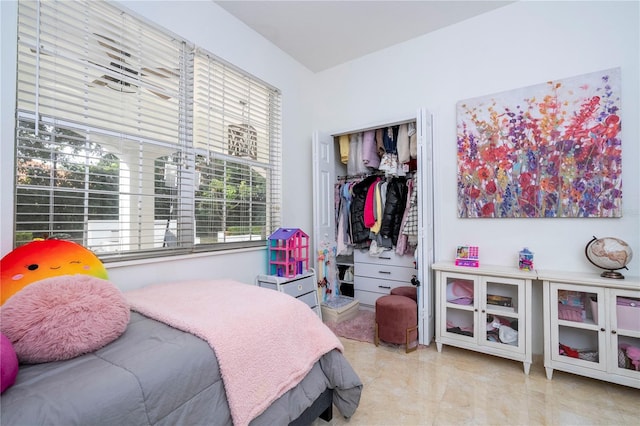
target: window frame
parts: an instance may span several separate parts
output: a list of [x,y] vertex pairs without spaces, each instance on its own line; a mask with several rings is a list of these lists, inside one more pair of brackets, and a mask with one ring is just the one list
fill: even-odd
[[[139,162],[153,162],[144,172],[142,165],[138,170],[132,170],[131,174],[152,180],[154,188],[153,197],[155,207],[152,208],[153,220],[148,219],[147,215],[137,212],[138,219],[150,233],[157,232],[157,224],[150,226],[150,222],[157,222],[159,215],[167,220],[167,228],[163,238],[162,247],[157,247],[157,239],[153,239],[151,243],[141,245],[139,236],[137,243],[139,249],[121,249],[128,244],[122,244],[123,237],[119,236],[118,250],[109,251],[94,250],[101,260],[106,262],[177,255],[264,246],[269,235],[280,226],[282,201],[281,174],[282,169],[281,142],[281,91],[244,71],[166,30],[105,1],[91,2],[61,2],[67,7],[71,4],[85,10],[77,11],[84,16],[97,4],[105,10],[115,12],[122,19],[123,25],[130,25],[132,21],[141,28],[160,33],[176,41],[182,46],[181,61],[178,67],[167,71],[168,68],[157,68],[165,76],[159,78],[146,68],[134,68],[129,62],[135,62],[135,55],[128,53],[132,50],[122,48],[125,42],[132,44],[131,40],[120,41],[94,32],[95,39],[99,45],[106,49],[110,64],[100,66],[100,71],[107,73],[101,77],[108,83],[100,82],[98,86],[113,84],[115,79],[119,82],[122,99],[127,96],[123,93],[135,93],[146,106],[151,105],[139,92],[147,91],[146,95],[153,99],[153,95],[168,98],[175,96],[179,106],[177,120],[179,140],[173,146],[160,136],[160,140],[154,139],[148,131],[130,134],[122,131],[116,117],[112,129],[108,126],[84,125],[76,120],[70,119],[66,114],[70,111],[73,118],[73,101],[91,103],[92,99],[87,100],[87,95],[71,99],[71,106],[63,107],[60,115],[45,102],[42,108],[39,96],[46,94],[46,84],[40,87],[37,78],[43,76],[35,76],[33,104],[29,103],[28,95],[24,95],[25,87],[32,88],[28,84],[24,83],[19,76],[16,86],[16,127],[14,133],[16,138],[15,167],[16,189],[14,193],[15,206],[13,234],[15,247],[27,241],[17,239],[18,230],[24,222],[21,219],[19,209],[19,193],[25,186],[20,179],[20,149],[27,147],[20,139],[19,132],[25,121],[33,121],[35,129],[48,125],[53,133],[58,133],[59,129],[70,128],[91,136],[94,142],[114,138],[123,146],[140,150],[147,146],[166,147],[157,149],[164,152],[179,152],[180,154],[170,161],[173,169],[168,168],[166,159],[163,166],[164,174],[158,178],[158,158],[169,158],[169,155],[151,158],[148,153],[134,158]],[[240,166],[236,169],[245,171],[236,176],[223,175],[221,179],[226,184],[231,182],[251,197],[238,205],[247,205],[246,211],[237,226],[249,228],[249,240],[227,239],[227,231],[230,227],[223,221],[223,241],[200,242],[198,233],[200,228],[196,212],[198,200],[204,198],[196,196],[200,189],[200,172],[196,171],[196,157],[203,154],[202,142],[194,141],[195,135],[194,123],[202,120],[194,103],[198,98],[195,73],[197,57],[203,55],[216,66],[233,77],[233,81],[222,79],[213,81],[212,85],[218,88],[216,95],[225,94],[224,90],[226,86],[237,90],[245,80],[252,89],[247,89],[248,93],[256,88],[264,91],[263,98],[255,101],[248,99],[247,104],[252,111],[258,111],[257,118],[245,117],[243,104],[242,109],[242,123],[235,123],[250,126],[258,126],[257,136],[253,139],[251,132],[246,132],[251,137],[237,137],[235,140],[249,144],[244,146],[238,144],[231,152],[231,126],[235,124],[233,119],[222,124],[222,131],[218,131],[218,139],[215,144],[209,142],[205,143],[207,149],[205,155],[209,161],[230,162]],[[67,48],[73,50],[74,46],[58,46],[54,49],[46,50],[46,44],[42,43],[37,29],[32,30],[37,33],[37,40],[31,48],[36,60],[34,73],[39,74],[41,69],[41,59],[43,63],[58,54],[70,56],[70,52],[63,49]],[[18,70],[28,60],[21,57],[21,26],[26,25],[20,8],[26,3],[21,0],[18,6]],[[264,194],[254,194],[255,177],[259,175],[258,169],[264,169]],[[176,91],[175,87],[164,90],[159,84],[165,79],[173,78],[176,74],[180,81]],[[264,210],[264,224],[253,223],[254,206],[262,205]],[[158,179],[167,184],[169,178],[176,180],[175,193],[172,188],[158,194]],[[88,230],[90,219],[85,219],[85,226],[81,243],[91,249],[95,249],[88,242]],[[130,201],[151,196],[147,193],[132,191]],[[55,185],[63,181],[54,171],[50,192],[55,193]],[[167,237],[169,230],[175,230],[175,245],[169,246]],[[43,24],[42,19],[47,19],[39,9],[36,26],[41,29]],[[158,207],[158,200],[168,202],[168,214]],[[175,228],[172,228],[172,212],[175,207],[177,212],[175,219]],[[254,227],[263,225],[259,234],[253,235]],[[86,199],[89,191],[87,185],[84,189],[74,188],[80,192],[84,191]],[[121,211],[118,221],[118,228],[122,228],[123,216]],[[92,88],[96,87],[96,79],[84,86]],[[87,60],[88,68],[96,68],[95,62]],[[207,224],[210,229],[217,227],[215,220]],[[117,192],[121,198],[123,193],[121,182]],[[128,232],[133,234],[136,228],[129,224]],[[129,244],[136,245],[135,237],[130,237]],[[53,211],[57,205],[54,201],[48,206]],[[222,196],[225,201],[229,201],[229,195],[225,192]],[[40,130],[34,130],[35,137],[40,138]],[[229,210],[232,216],[241,214],[237,211]],[[266,112],[260,116],[260,107],[266,108]],[[88,50],[92,55],[95,47],[95,43]],[[119,33],[118,29],[109,27],[113,33]],[[48,227],[53,230],[55,223],[48,223]],[[90,119],[94,110],[88,108]],[[110,25],[115,24],[113,20],[106,19]],[[207,119],[216,120],[215,116],[207,116]],[[176,175],[167,175],[172,169]],[[64,148],[55,146],[51,151]],[[119,170],[122,182],[122,165]],[[85,180],[89,181],[91,177],[87,174]],[[231,111],[234,105],[225,108]],[[31,110],[24,105],[33,105]],[[205,105],[210,110],[214,108],[210,105]],[[42,2],[36,2],[38,9]],[[94,89],[84,89],[88,93]],[[229,152],[221,152],[229,147]],[[123,199],[119,199],[119,209]],[[61,72],[52,76],[57,78]],[[262,196],[265,201],[258,202]],[[141,40],[135,39],[138,43],[142,44]],[[37,188],[45,188],[42,184]],[[65,63],[60,58],[59,63]],[[107,143],[107,148],[113,149]],[[130,166],[135,161],[129,161]],[[121,166],[123,160],[119,158]],[[248,183],[244,179],[251,179]],[[145,233],[138,229],[138,233]],[[238,113],[232,111],[231,115]],[[148,118],[150,123],[153,118]],[[86,170],[91,169],[87,165]],[[259,215],[256,220],[260,221]],[[266,98],[266,103],[262,102]]]

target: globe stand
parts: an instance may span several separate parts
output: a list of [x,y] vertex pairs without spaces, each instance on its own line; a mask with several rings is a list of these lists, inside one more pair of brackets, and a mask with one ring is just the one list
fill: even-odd
[[[619,269],[628,269],[626,266],[632,258],[632,252],[627,243],[619,239],[610,237],[599,239],[595,236],[585,245],[585,255],[588,261],[597,267],[605,270],[599,276],[611,279],[625,279],[624,275],[618,272]],[[606,249],[607,242],[612,242],[617,246],[615,253],[617,258],[613,256],[613,253],[608,253]],[[594,256],[592,245],[597,246],[597,252]],[[611,266],[616,266],[616,262],[620,266],[612,269]],[[604,263],[600,257],[606,258]]]
[[625,278],[623,274],[620,273],[613,270],[607,270],[603,272],[599,275],[602,277],[614,279],[623,279]]

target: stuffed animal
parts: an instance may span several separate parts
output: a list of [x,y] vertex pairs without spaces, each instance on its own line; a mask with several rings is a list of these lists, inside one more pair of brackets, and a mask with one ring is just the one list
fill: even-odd
[[107,280],[108,274],[100,259],[91,251],[81,245],[71,241],[50,239],[51,240],[32,241],[13,250],[0,260],[0,305],[4,304],[8,299],[29,284],[44,279],[64,275],[84,274]]
[[[99,349],[119,337],[127,327],[130,317],[129,306],[121,291],[107,279],[107,272],[101,261],[91,251],[76,243],[64,240],[44,240],[30,242],[10,252],[0,261],[1,279],[0,331],[6,336],[20,363],[36,363],[65,360]],[[3,351],[10,347],[3,342]]]

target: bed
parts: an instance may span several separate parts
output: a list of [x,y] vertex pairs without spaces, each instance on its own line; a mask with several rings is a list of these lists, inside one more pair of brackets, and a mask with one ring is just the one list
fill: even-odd
[[[4,425],[74,424],[83,425],[103,424],[108,425],[265,425],[310,424],[318,415],[329,421],[334,407],[345,417],[352,417],[359,403],[363,384],[343,354],[340,342],[334,344],[325,332],[327,328],[305,304],[285,294],[247,284],[224,280],[191,282],[149,287],[125,294],[131,304],[130,322],[121,336],[101,349],[68,360],[20,366],[16,383],[1,395],[0,423]],[[229,393],[233,387],[230,358],[237,358],[244,371],[236,374],[242,387],[254,387],[251,395]],[[260,377],[264,370],[275,376],[288,367],[285,380],[270,387],[264,384],[270,380]],[[292,341],[306,354],[290,354],[294,358],[308,358],[292,369],[287,366],[296,363],[286,358]],[[205,334],[195,326],[205,321],[216,325],[214,336]],[[319,349],[309,349],[318,336],[326,336],[327,345]],[[283,332],[283,323],[301,325]],[[254,395],[262,393],[251,406],[241,407],[247,401],[255,400]],[[228,341],[219,340],[215,333],[229,335]],[[286,348],[271,350],[269,341]],[[226,354],[219,347],[234,346]],[[207,319],[200,318],[202,309],[206,309]],[[261,350],[252,348],[254,337]]]

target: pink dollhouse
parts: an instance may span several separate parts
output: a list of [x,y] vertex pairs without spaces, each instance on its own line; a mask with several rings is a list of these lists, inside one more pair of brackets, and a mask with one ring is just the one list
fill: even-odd
[[292,277],[305,272],[309,269],[309,236],[301,230],[297,228],[278,228],[268,239],[269,274],[284,277]]

